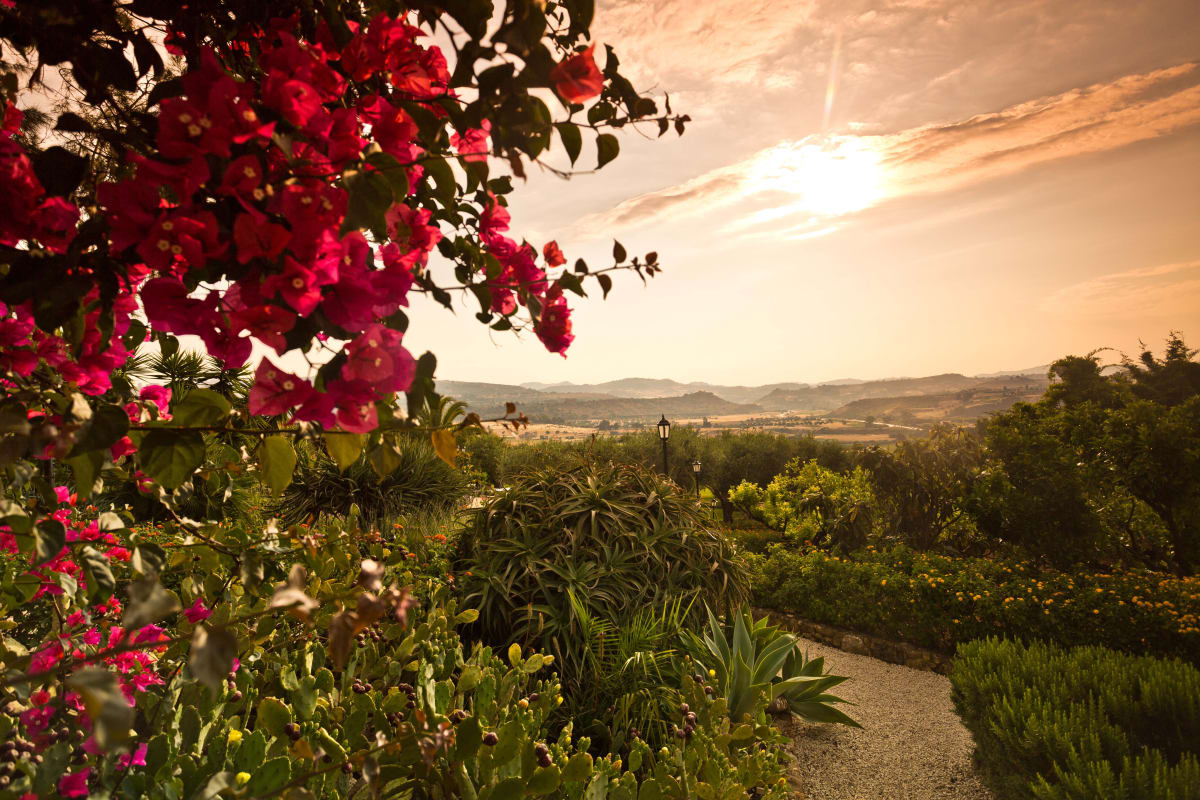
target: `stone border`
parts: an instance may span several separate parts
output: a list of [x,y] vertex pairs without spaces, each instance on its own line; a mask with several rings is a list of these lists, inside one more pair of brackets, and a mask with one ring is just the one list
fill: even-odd
[[800,636],[833,646],[850,653],[870,656],[886,662],[903,665],[911,668],[931,671],[941,674],[948,674],[952,656],[903,642],[898,642],[806,620],[789,613],[764,609],[755,609],[756,613],[765,613],[772,623]]

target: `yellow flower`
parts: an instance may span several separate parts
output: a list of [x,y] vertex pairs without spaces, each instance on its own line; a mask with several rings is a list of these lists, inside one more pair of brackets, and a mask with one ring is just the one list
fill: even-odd
[[707,672],[710,678],[715,678],[717,674],[715,670],[716,669],[711,669]]
[[244,785],[248,783],[251,777],[249,773],[243,771],[236,774],[235,779],[236,783],[240,786]]
[[228,731],[227,739],[229,744],[233,744],[241,741],[243,737],[243,733],[239,730],[234,729]]
[[881,582],[881,586],[886,586],[887,582],[887,580],[886,579],[882,579]]

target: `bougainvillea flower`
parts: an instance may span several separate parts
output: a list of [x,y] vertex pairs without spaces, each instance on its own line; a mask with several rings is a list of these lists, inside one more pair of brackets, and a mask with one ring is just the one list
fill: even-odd
[[569,103],[581,103],[600,94],[603,88],[604,78],[596,64],[593,55],[595,44],[583,51],[567,58],[554,67],[549,74],[550,80],[557,93]]
[[489,203],[480,217],[480,233],[485,239],[508,230],[511,219],[510,215],[506,208],[501,205],[494,195],[489,194]]
[[388,210],[385,216],[388,238],[404,251],[415,250],[419,252],[418,263],[424,266],[427,262],[427,256],[442,238],[442,232],[432,220],[432,212],[428,209],[414,209],[403,203],[396,203]]
[[211,616],[211,610],[204,605],[202,598],[198,597],[190,607],[184,609],[183,613],[188,622],[195,624],[207,619]]
[[237,248],[237,259],[239,263],[244,264],[255,258],[264,258],[272,261],[279,256],[292,238],[291,232],[284,227],[268,222],[264,219],[258,219],[248,213],[238,215],[234,222],[234,241]]
[[378,95],[372,95],[364,100],[359,106],[363,115],[371,124],[371,137],[384,151],[404,162],[408,160],[410,153],[406,148],[411,145],[418,136],[419,130],[412,118],[404,109],[394,106]]
[[148,385],[141,388],[139,392],[139,399],[153,404],[158,414],[159,419],[170,420],[171,416],[168,412],[173,391],[168,387],[157,385]]
[[272,416],[285,413],[295,407],[304,403],[315,391],[308,381],[284,371],[274,365],[265,358],[256,371],[254,384],[249,393],[248,400],[249,409],[252,414]]
[[565,357],[565,352],[574,338],[571,331],[570,311],[559,284],[554,284],[546,294],[541,313],[536,325],[536,334],[550,352],[559,353]]
[[543,246],[543,256],[547,267],[556,267],[566,264],[566,259],[556,241],[552,240]]
[[65,798],[84,797],[88,796],[88,779],[91,772],[91,767],[86,767],[79,771],[62,775],[57,784],[59,794]]
[[244,331],[281,354],[288,349],[285,334],[294,327],[298,315],[276,305],[262,305],[229,313],[231,323],[238,331]]
[[227,126],[218,124],[197,105],[187,100],[179,98],[170,98],[163,100],[159,117],[157,140],[159,151],[165,158],[193,158],[211,154],[228,158],[230,154],[229,146],[233,138]]
[[303,128],[312,116],[317,113],[321,105],[321,98],[316,89],[303,81],[290,78],[282,71],[271,71],[264,85],[263,99],[268,105],[277,110],[282,117],[297,128]]
[[488,138],[491,128],[490,120],[484,119],[480,129],[469,128],[462,134],[455,133],[451,137],[451,145],[460,156],[466,161],[477,161],[486,162],[489,150]]
[[368,433],[378,427],[377,409],[374,403],[375,393],[367,382],[359,380],[353,381],[338,380],[331,381],[328,387],[328,393],[334,404],[337,426],[350,433]]
[[321,290],[317,283],[315,274],[290,256],[285,258],[285,267],[283,272],[264,281],[263,287],[265,291],[278,291],[288,305],[301,315],[306,317],[321,303]]

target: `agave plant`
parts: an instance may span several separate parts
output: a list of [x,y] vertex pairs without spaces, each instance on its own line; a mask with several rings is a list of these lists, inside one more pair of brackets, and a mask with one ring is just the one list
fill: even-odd
[[723,624],[708,610],[708,630],[700,635],[688,633],[693,658],[708,669],[719,691],[726,699],[731,719],[736,722],[761,719],[769,707],[787,710],[808,721],[861,726],[833,705],[848,702],[826,691],[845,681],[847,677],[824,674],[824,658],[808,659],[796,637],[769,624],[767,617],[755,620],[747,608],[731,615],[732,623]]

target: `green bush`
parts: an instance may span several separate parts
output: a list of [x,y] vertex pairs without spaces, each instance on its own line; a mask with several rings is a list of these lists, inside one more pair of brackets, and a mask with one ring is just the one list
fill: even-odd
[[883,551],[865,550],[844,558],[815,549],[798,551],[775,545],[766,557],[752,555],[754,604],[791,613],[815,622],[827,623],[948,652],[961,642],[993,635],[1042,640],[1068,645],[1098,644],[1125,651],[1173,656],[1200,662],[1200,579],[1144,571],[1080,574],[1038,570],[1030,563],[934,555],[899,546]]
[[398,449],[399,465],[382,479],[371,464],[363,457],[343,471],[322,451],[301,448],[293,480],[283,493],[282,498],[270,511],[285,524],[293,524],[322,516],[341,517],[349,515],[352,507],[357,505],[360,519],[367,525],[380,526],[405,514],[451,507],[467,493],[467,477],[440,459],[427,442],[401,438]]
[[621,626],[643,607],[657,608],[681,598],[720,607],[741,602],[748,596],[743,561],[722,533],[709,529],[693,497],[657,474],[644,468],[610,464],[581,466],[565,472],[550,468],[530,475],[483,507],[462,535],[453,571],[463,577],[466,602],[480,609],[479,631],[489,642],[531,644],[557,656],[565,686],[573,693],[586,673],[579,617],[570,603],[572,592],[591,616]]
[[961,645],[950,676],[954,705],[975,738],[977,763],[998,799],[1081,800],[1088,798],[1123,798],[1127,800],[1183,800],[1200,796],[1200,670],[1174,659],[1129,656],[1100,647],[1063,648],[1046,644],[1027,645],[991,638]]

